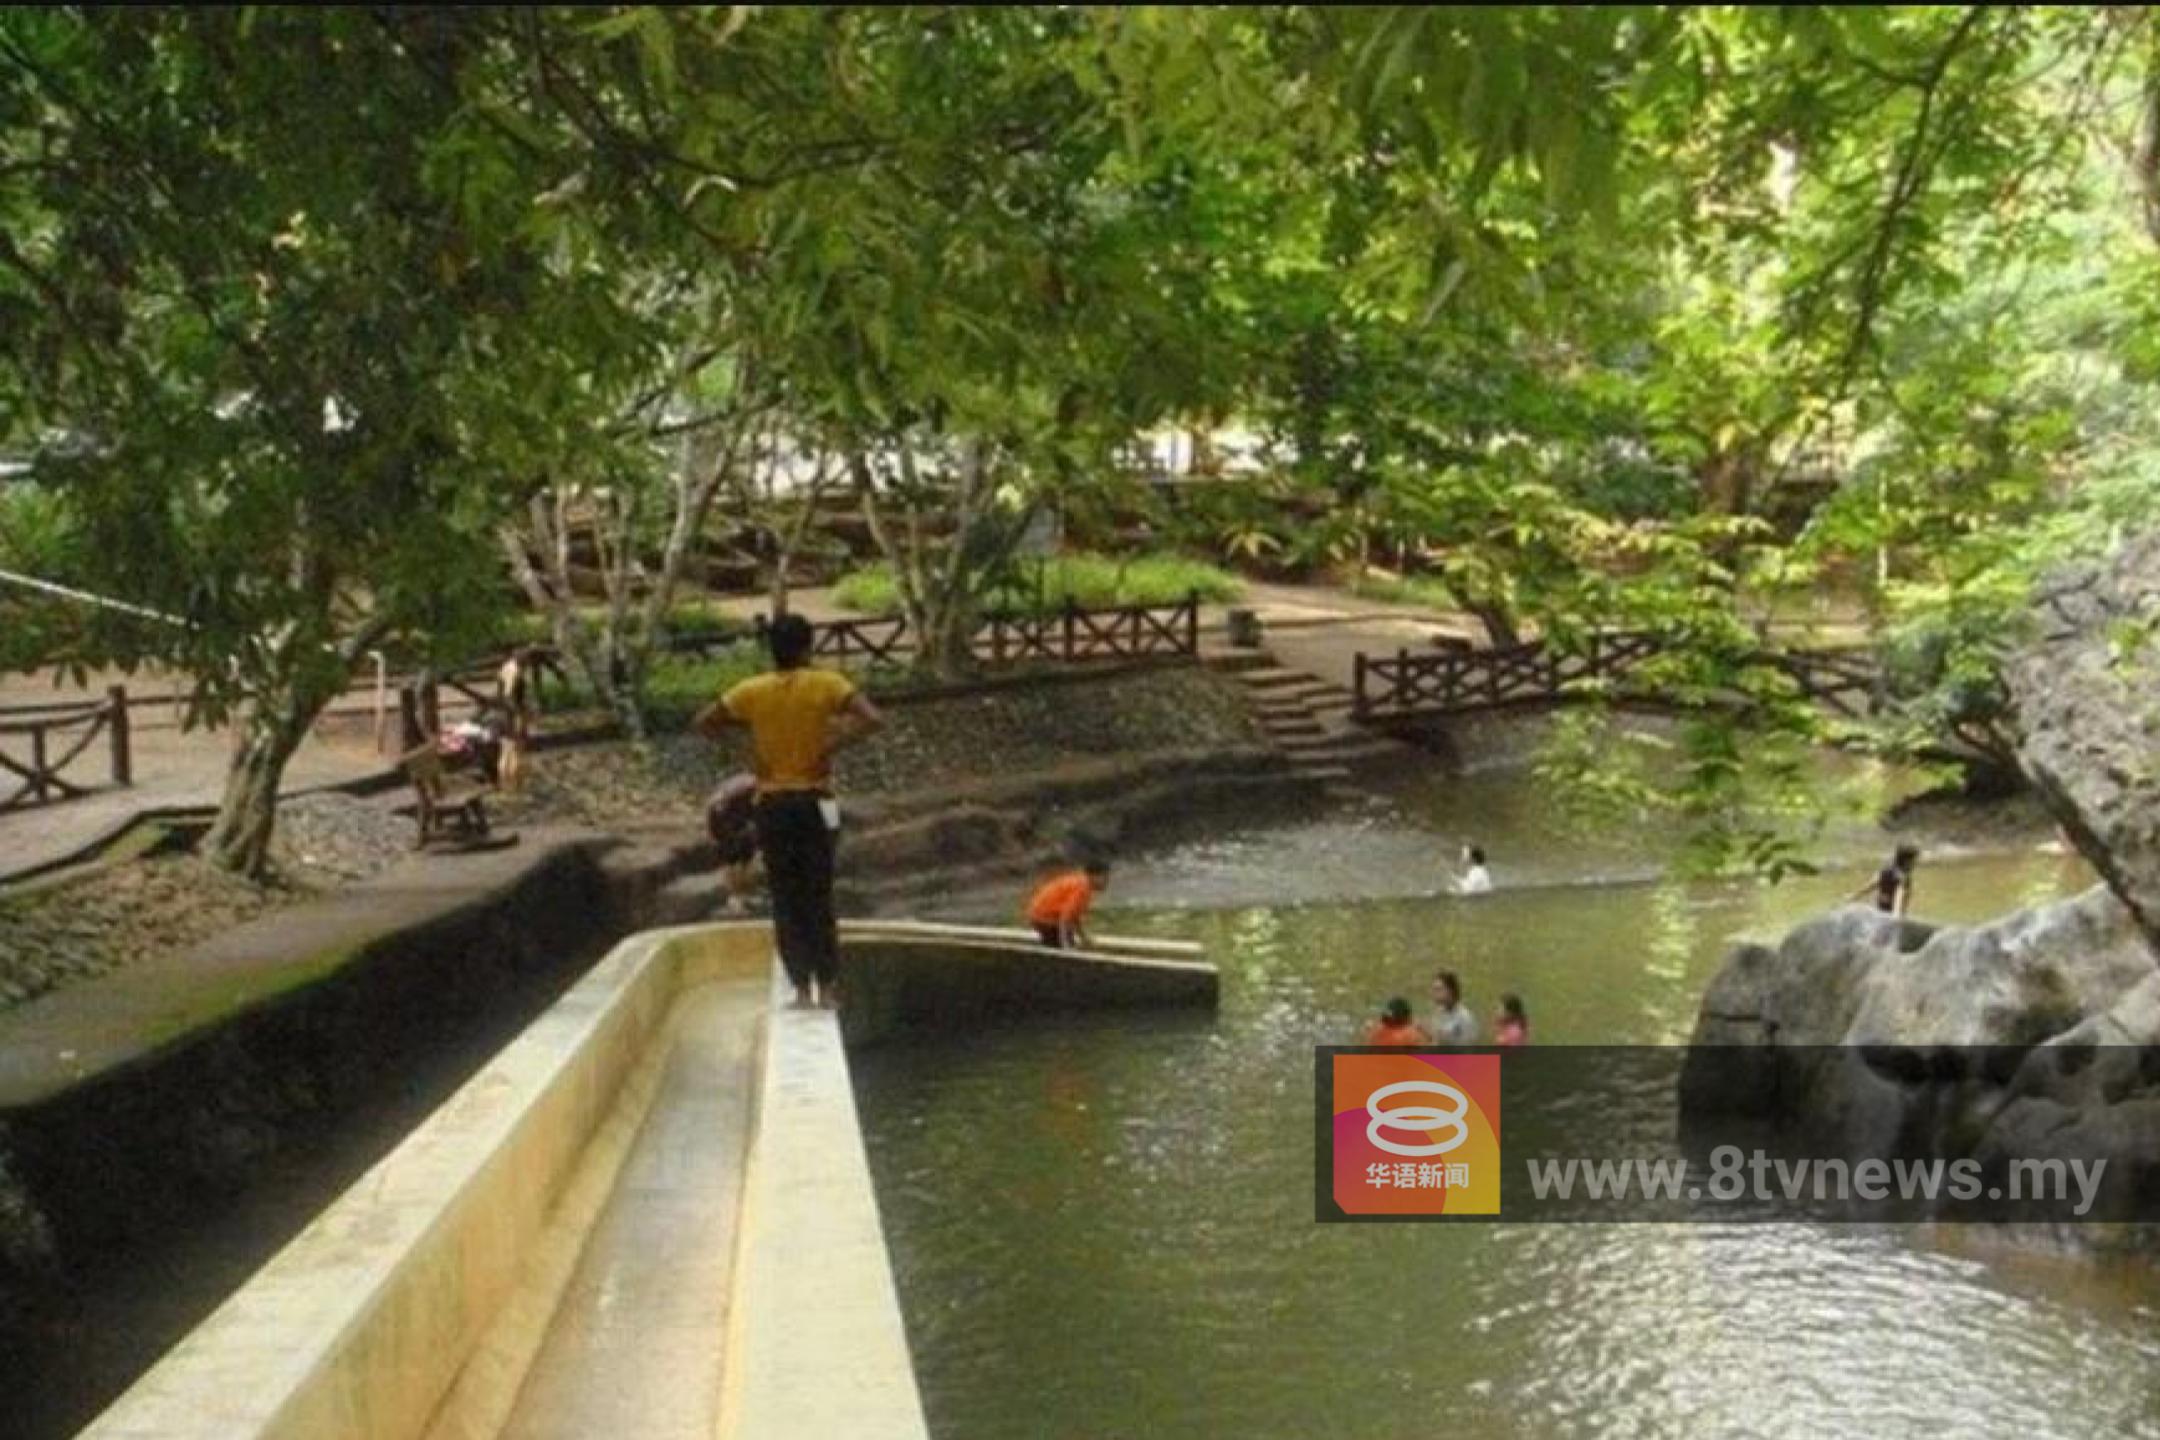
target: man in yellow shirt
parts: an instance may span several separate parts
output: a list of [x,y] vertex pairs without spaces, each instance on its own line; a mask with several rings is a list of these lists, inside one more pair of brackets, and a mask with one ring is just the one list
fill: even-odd
[[777,945],[800,1007],[838,1008],[839,951],[832,893],[838,813],[831,789],[832,755],[882,726],[884,717],[844,675],[809,666],[814,630],[802,616],[784,613],[773,621],[766,634],[775,669],[735,685],[693,722],[699,733],[715,739],[732,724],[750,729],[756,782],[755,825],[768,879]]

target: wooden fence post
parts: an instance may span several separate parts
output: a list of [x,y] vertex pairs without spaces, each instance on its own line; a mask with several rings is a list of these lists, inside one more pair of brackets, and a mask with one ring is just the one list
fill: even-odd
[[130,719],[127,694],[124,686],[115,684],[109,690],[112,778],[120,786],[132,786],[132,761]]
[[1367,714],[1370,708],[1368,692],[1367,667],[1368,663],[1366,654],[1361,650],[1354,653],[1353,675],[1354,713],[1361,717]]
[[31,729],[32,751],[31,769],[32,781],[32,792],[36,800],[42,804],[48,797],[46,776],[48,758],[45,729],[42,723],[33,722]]
[[1065,605],[1063,619],[1063,659],[1070,664],[1075,658],[1075,640],[1077,617],[1077,605],[1073,598],[1068,596]]
[[1200,595],[1197,588],[1188,591],[1185,637],[1187,654],[1197,657],[1200,652],[1199,632],[1200,628]]

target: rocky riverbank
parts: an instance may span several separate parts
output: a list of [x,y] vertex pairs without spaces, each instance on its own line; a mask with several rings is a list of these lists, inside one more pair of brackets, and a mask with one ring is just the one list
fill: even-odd
[[2137,540],[2108,563],[2059,577],[2043,594],[2035,630],[2005,668],[2023,763],[2048,814],[2107,883],[2071,901],[2019,910],[1987,925],[1936,928],[1850,906],[1795,929],[1777,947],[1740,946],[1704,995],[1682,1098],[1684,1115],[1700,1122],[1740,1116],[1777,1122],[1856,1156],[1912,1155],[1975,1160],[1999,1173],[2012,1158],[2108,1161],[2098,1212],[2131,1228],[2078,1234],[2160,1248],[2160,1032],[2160,699],[2147,661],[2121,642],[2152,622],[2160,589],[2160,535]]
[[184,854],[122,860],[0,898],[0,1012],[56,989],[103,975],[132,962],[191,946],[271,911],[374,876],[410,851],[411,823],[377,805],[343,795],[322,794],[296,798],[280,808],[277,873],[269,882],[252,882]]
[[[1196,667],[1140,671],[1086,681],[1064,676],[959,695],[888,703],[888,728],[839,757],[835,779],[841,795],[854,799],[959,791],[985,780],[1053,771],[1072,763],[1164,752],[1251,746],[1259,740],[1239,688],[1223,676]],[[533,756],[525,794],[497,803],[496,810],[513,823],[571,823],[590,826],[650,825],[676,819],[699,826],[705,799],[725,776],[748,766],[746,739],[738,733],[717,743],[680,734],[660,737],[642,749],[624,742],[606,742]]]

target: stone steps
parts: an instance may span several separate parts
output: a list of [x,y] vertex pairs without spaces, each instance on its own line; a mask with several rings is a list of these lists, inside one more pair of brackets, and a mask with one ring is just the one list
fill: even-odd
[[1318,739],[1291,740],[1281,747],[1293,761],[1357,765],[1383,762],[1400,758],[1400,746],[1381,738],[1352,735],[1332,735]]
[[1204,649],[1200,658],[1202,666],[1221,672],[1243,676],[1262,669],[1277,668],[1264,652],[1255,650],[1227,649]]
[[1304,672],[1275,665],[1265,665],[1236,671],[1239,681],[1251,689],[1266,691],[1305,687],[1320,683]]
[[1270,662],[1239,669],[1235,674],[1247,693],[1249,709],[1263,737],[1289,760],[1294,778],[1324,786],[1331,799],[1356,799],[1364,794],[1351,784],[1357,768],[1401,760],[1406,753],[1402,744],[1359,727],[1353,719],[1354,695],[1346,687],[1296,669]]

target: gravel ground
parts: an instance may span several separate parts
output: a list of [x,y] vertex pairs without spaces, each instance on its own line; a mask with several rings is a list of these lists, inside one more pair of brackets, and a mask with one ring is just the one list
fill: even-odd
[[[276,845],[278,879],[255,885],[188,856],[123,863],[55,888],[0,900],[0,1010],[148,957],[186,948],[275,908],[369,878],[409,852],[412,822],[381,806],[335,794],[299,798],[282,806]],[[839,782],[844,794],[889,793],[1048,768],[1061,761],[1130,752],[1250,742],[1255,736],[1235,682],[1207,671],[1173,670],[1123,676],[1094,683],[1027,687],[893,706],[887,730],[841,758]],[[563,822],[595,826],[644,823],[697,824],[704,798],[724,775],[746,765],[747,749],[740,737],[719,745],[681,734],[661,739],[646,752],[615,742],[531,756],[525,794],[489,799],[490,814],[505,824]]]
[[184,949],[268,911],[375,875],[409,850],[411,823],[362,801],[338,794],[293,799],[281,808],[277,844],[279,875],[272,883],[255,884],[190,856],[149,858],[125,863],[16,898],[0,898],[0,1011],[59,987],[105,974],[137,959]]
[[[1065,760],[1158,750],[1249,743],[1257,738],[1235,682],[1209,671],[1173,670],[1124,676],[1097,683],[1029,687],[891,706],[886,730],[840,757],[836,782],[844,795],[886,794],[1049,768]],[[738,736],[718,744],[683,735],[658,739],[644,755],[627,744],[612,743],[534,755],[528,762],[525,794],[491,802],[491,812],[513,823],[566,822],[593,825],[662,821],[694,814],[724,775],[747,766],[747,743]]]

